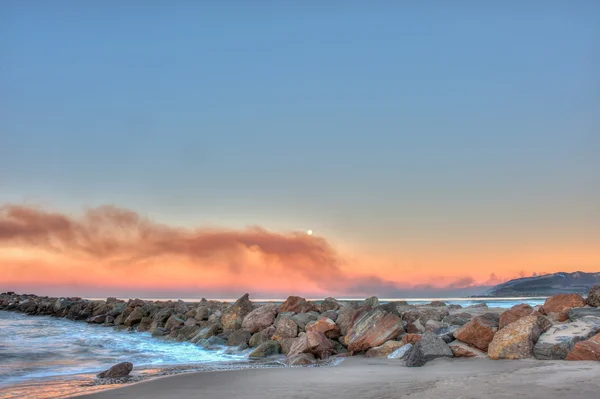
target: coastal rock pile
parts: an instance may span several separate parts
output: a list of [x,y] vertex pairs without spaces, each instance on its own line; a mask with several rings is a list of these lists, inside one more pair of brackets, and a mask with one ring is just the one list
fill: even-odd
[[109,298],[105,301],[71,297],[57,298],[22,295],[9,292],[0,295],[0,310],[17,311],[32,315],[47,315],[132,331],[146,332],[157,338],[192,343],[210,350],[226,346],[233,350],[247,350],[252,358],[282,354],[287,356],[286,363],[293,366],[312,364],[330,357],[363,354],[369,357],[405,358],[408,366],[421,366],[430,360],[440,357],[488,357],[492,359],[517,359],[533,357],[540,359],[597,360],[600,347],[600,310],[595,307],[600,291],[600,286],[592,288],[587,299],[573,293],[548,298],[539,310],[523,303],[507,310],[475,306],[465,308],[436,301],[426,305],[410,305],[403,301],[381,304],[375,296],[361,302],[339,301],[331,297],[317,303],[293,295],[282,303],[253,304],[247,293],[233,303],[202,299],[198,302],[127,300]]

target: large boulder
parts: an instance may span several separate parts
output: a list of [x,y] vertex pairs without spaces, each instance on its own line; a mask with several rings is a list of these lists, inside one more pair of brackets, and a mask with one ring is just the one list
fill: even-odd
[[534,355],[537,359],[548,360],[559,360],[564,359],[573,348],[576,343],[587,339],[600,332],[600,318],[592,317],[583,317],[577,321],[553,326],[547,331],[541,335],[533,350]]
[[407,344],[400,347],[391,353],[386,357],[389,359],[402,359],[406,357],[412,349],[413,345],[411,344]]
[[371,348],[365,353],[365,357],[386,357],[399,348],[405,345],[403,342],[390,340],[379,346]]
[[296,296],[289,296],[279,307],[279,312],[285,312],[306,313],[312,311],[319,311],[318,307],[314,304],[310,302],[306,301],[306,299]]
[[288,356],[293,356],[302,353],[309,353],[320,359],[325,359],[329,357],[329,355],[333,353],[334,349],[333,343],[323,334],[317,331],[310,331],[296,338],[289,351]]
[[247,346],[251,337],[251,333],[249,331],[240,329],[241,330],[236,330],[231,333],[227,338],[227,346],[243,346],[241,347]]
[[454,314],[452,314],[445,317],[444,317],[442,321],[443,325],[450,326],[462,326],[470,321],[473,317],[471,314],[465,312]]
[[316,321],[310,323],[306,325],[305,329],[308,333],[308,331],[318,331],[324,334],[334,330],[338,328],[337,327],[334,321],[326,317],[322,317]]
[[401,320],[397,315],[386,312],[379,308],[375,308],[363,314],[359,319],[357,319],[354,323],[345,336],[345,341],[349,350],[353,352],[359,352],[381,345],[387,341],[397,338],[403,331],[403,325]]
[[453,357],[452,351],[444,341],[435,334],[430,332],[425,332],[421,338],[413,347],[407,357],[406,364],[409,367],[421,367],[427,362],[434,359],[442,357]]
[[596,285],[591,288],[588,294],[586,301],[589,306],[596,307],[600,307],[600,285]]
[[552,319],[561,322],[568,320],[568,311],[573,308],[582,307],[586,304],[585,300],[578,294],[561,294],[559,295],[553,296],[547,299],[540,310],[541,313],[548,316]]
[[488,348],[488,356],[492,359],[518,359],[529,358],[533,356],[533,349],[541,334],[550,328],[552,323],[543,316],[538,314],[522,317],[510,323],[496,333]]
[[278,354],[280,353],[281,347],[280,343],[274,340],[269,340],[262,343],[253,351],[249,355],[249,357],[254,358],[260,358]]
[[269,304],[260,307],[252,311],[245,316],[242,323],[242,328],[246,329],[252,333],[255,333],[264,329],[270,326],[274,323],[275,318],[277,314],[277,305]]
[[298,333],[298,327],[296,323],[290,318],[286,317],[281,317],[277,323],[275,332],[272,336],[272,339],[277,340],[288,338],[293,338],[297,337]]
[[301,313],[293,315],[289,318],[295,322],[298,327],[300,331],[304,331],[307,324],[311,323],[310,322],[318,320],[319,316],[319,314],[315,312],[310,312],[308,313]]
[[252,336],[249,341],[249,346],[255,348],[253,347],[257,347],[264,342],[271,340],[276,330],[275,326],[270,326],[260,331],[252,335]]
[[600,308],[586,307],[582,308],[573,308],[568,311],[567,314],[570,321],[576,321],[582,318],[583,317],[590,316],[599,317],[600,319]]
[[329,297],[323,300],[320,305],[320,313],[324,313],[328,311],[337,311],[341,306],[340,302],[338,302],[335,298]]
[[129,375],[129,374],[133,369],[133,364],[129,362],[124,362],[116,364],[109,369],[102,372],[97,375],[98,378],[121,378]]
[[531,315],[534,310],[529,304],[519,304],[514,306],[500,314],[499,323],[499,329],[501,329],[507,325],[518,320],[519,319]]
[[345,304],[338,310],[338,317],[336,323],[340,329],[341,335],[346,335],[349,328],[350,328],[353,314],[355,313],[358,307],[354,302],[350,302]]
[[407,333],[407,334],[402,335],[402,336],[400,341],[404,344],[415,344],[421,339],[422,335],[420,334]]
[[224,311],[221,317],[221,323],[224,329],[232,329],[236,330],[241,328],[244,319],[253,309],[253,305],[249,298],[249,294],[246,294],[239,298],[237,301]]
[[576,343],[571,351],[567,355],[564,360],[591,360],[600,361],[600,334],[598,334],[593,337],[587,340]]
[[466,324],[454,332],[454,337],[459,340],[477,348],[483,351],[487,351],[488,347],[494,336],[498,328],[498,315],[491,313],[488,313],[474,318]]
[[471,358],[475,357],[479,358],[483,358],[487,357],[487,353],[466,344],[460,341],[456,340],[448,343],[448,344],[455,358]]
[[379,300],[376,296],[372,296],[372,297],[367,298],[361,302],[360,306],[362,307],[364,306],[373,308],[378,306],[379,304]]
[[196,334],[190,341],[193,343],[197,343],[201,340],[207,339],[218,334],[221,328],[221,326],[217,323],[213,323],[215,324],[210,324],[200,329]]

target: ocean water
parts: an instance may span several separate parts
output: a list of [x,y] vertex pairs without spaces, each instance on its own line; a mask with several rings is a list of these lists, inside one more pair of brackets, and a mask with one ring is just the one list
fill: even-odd
[[[94,384],[95,374],[125,360],[134,363],[134,374],[139,378],[143,378],[190,370],[236,369],[250,367],[282,367],[279,360],[258,364],[247,359],[249,351],[232,353],[223,348],[215,351],[210,351],[190,343],[181,343],[154,338],[148,333],[117,331],[111,328],[47,316],[30,316],[14,312],[0,311],[0,398],[56,398],[108,388]],[[388,298],[379,300],[383,303],[396,300],[405,300],[411,304],[426,304],[434,300],[442,300],[448,304],[458,304],[464,307],[485,303],[489,307],[509,308],[519,303],[527,303],[534,306],[543,304],[545,298],[440,298],[400,299]],[[282,302],[277,300],[265,300],[262,302]]]

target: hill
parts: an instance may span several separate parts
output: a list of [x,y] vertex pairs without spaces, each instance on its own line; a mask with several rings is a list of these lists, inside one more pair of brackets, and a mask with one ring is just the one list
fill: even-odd
[[592,286],[600,284],[600,272],[594,273],[577,272],[569,273],[559,272],[555,273],[539,276],[514,279],[498,285],[489,289],[479,296],[502,297],[546,296],[556,295],[563,293],[578,293],[585,296]]

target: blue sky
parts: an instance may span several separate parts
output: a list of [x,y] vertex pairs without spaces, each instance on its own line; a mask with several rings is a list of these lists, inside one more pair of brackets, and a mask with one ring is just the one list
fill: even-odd
[[401,251],[420,247],[438,250],[472,245],[502,251],[502,245],[590,245],[600,238],[600,3],[596,1],[558,2],[433,2],[398,5],[330,2],[327,6],[313,2],[257,2],[251,7],[240,2],[219,2],[211,6],[181,2],[79,2],[3,1],[0,5],[0,202],[34,203],[70,212],[106,203],[127,207],[162,222],[190,226],[205,224],[232,228],[256,224],[275,229],[312,229],[338,243],[372,253]]

